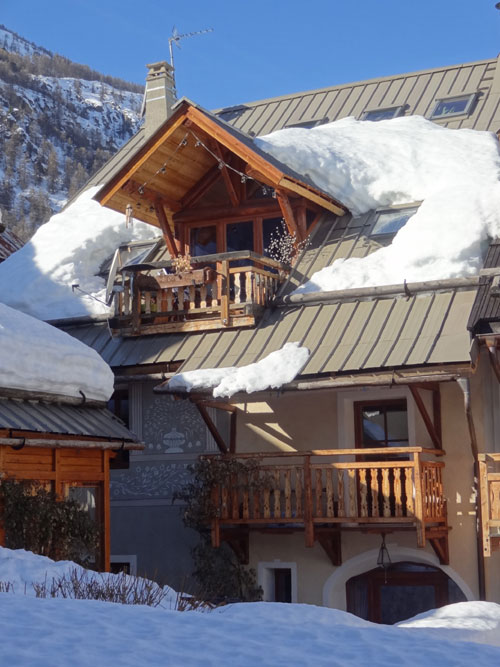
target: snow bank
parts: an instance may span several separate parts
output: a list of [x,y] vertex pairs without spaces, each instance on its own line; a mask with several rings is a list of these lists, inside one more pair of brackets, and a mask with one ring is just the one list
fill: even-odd
[[271,353],[260,361],[243,367],[230,367],[218,369],[205,369],[182,372],[174,376],[168,383],[169,389],[189,392],[193,389],[208,389],[213,388],[213,397],[230,397],[240,391],[252,392],[261,391],[272,388],[276,389],[293,380],[305,365],[310,354],[308,349],[300,346],[298,342],[288,342],[281,349]]
[[425,634],[446,639],[469,641],[500,646],[500,606],[494,603],[477,601],[479,602],[462,602],[426,612],[398,624],[399,627],[422,630]]
[[341,259],[314,275],[306,285],[299,288],[297,292],[326,291],[387,284],[458,277],[476,274],[482,265],[482,253],[489,237],[500,235],[500,162],[499,143],[493,134],[465,129],[453,130],[441,127],[421,117],[411,116],[376,122],[359,121],[348,118],[311,129],[292,128],[279,131],[256,140],[260,147],[311,180],[342,202],[356,215],[384,206],[423,201],[417,212],[396,235],[391,245],[363,258]]
[[[71,561],[54,561],[47,557],[38,555],[26,550],[13,550],[0,546],[0,582],[10,582],[14,588],[13,593],[19,595],[35,596],[33,583],[47,583],[49,588],[53,578],[57,579],[76,571],[78,575],[86,575],[91,579],[95,579],[99,583],[108,579],[119,579],[123,576],[110,573],[98,573],[92,570],[88,570]],[[171,587],[164,587],[167,594],[162,603],[165,608],[175,608],[177,593]]]
[[72,289],[72,284],[79,284],[80,289],[102,300],[105,290],[104,280],[96,275],[103,262],[112,255],[120,243],[154,237],[157,231],[151,226],[136,221],[132,227],[126,228],[123,215],[100,206],[92,197],[100,187],[94,187],[83,192],[73,204],[53,217],[39,228],[31,240],[20,250],[0,264],[0,301],[40,319],[52,319],[105,313],[109,310],[105,304]]
[[56,394],[73,397],[81,398],[80,390],[84,393],[87,399],[107,401],[113,392],[114,376],[106,362],[91,348],[64,332],[36,319],[0,303],[0,387]]
[[403,667],[469,667],[473,665],[494,665],[500,662],[500,648],[463,641],[447,641],[409,629],[365,623],[343,612],[306,605],[269,603],[238,604],[208,613],[184,612],[139,606],[127,606],[102,602],[61,599],[36,599],[20,595],[0,594],[0,622],[2,629],[0,660],[5,665],[48,665],[56,667],[118,664],[122,667],[178,665],[216,667],[235,665],[239,667],[316,665],[334,667],[348,667],[397,665]]

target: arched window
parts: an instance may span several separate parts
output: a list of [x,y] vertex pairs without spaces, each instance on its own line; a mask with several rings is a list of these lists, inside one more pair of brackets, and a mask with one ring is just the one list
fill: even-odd
[[391,565],[385,570],[380,567],[351,578],[346,582],[347,611],[372,622],[391,624],[410,618],[420,613],[452,603],[466,601],[466,597],[454,581],[438,568],[433,566],[410,562],[399,562]]

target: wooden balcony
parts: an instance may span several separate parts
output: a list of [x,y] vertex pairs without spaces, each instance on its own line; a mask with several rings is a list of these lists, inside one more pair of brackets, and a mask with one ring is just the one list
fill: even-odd
[[179,331],[191,331],[252,326],[256,324],[265,307],[269,305],[279,286],[287,274],[287,268],[278,262],[250,251],[242,251],[196,257],[191,260],[192,270],[178,274],[172,272],[170,260],[156,264],[125,267],[121,272],[121,277],[115,285],[113,291],[115,315],[111,322],[112,329],[122,334],[131,336]]
[[481,509],[481,518],[484,556],[489,557],[492,551],[500,548],[500,453],[479,454],[479,474]]
[[[443,462],[423,459],[443,452],[416,447],[378,448],[362,450],[364,461],[359,461],[361,450],[319,450],[301,453],[230,455],[242,463],[241,470],[211,491],[216,515],[212,522],[212,541],[214,546],[219,546],[221,538],[231,541],[231,532],[241,528],[262,530],[266,532],[288,532],[292,530],[304,530],[306,546],[312,547],[316,539],[324,546],[334,562],[339,564],[340,530],[362,530],[382,533],[408,529],[416,531],[417,546],[424,547],[428,538],[442,562],[448,561],[447,538],[447,517],[442,478]],[[332,538],[339,544],[333,549]]]

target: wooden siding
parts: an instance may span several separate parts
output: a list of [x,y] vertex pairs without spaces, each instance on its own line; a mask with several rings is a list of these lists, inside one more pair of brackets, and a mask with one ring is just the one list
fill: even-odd
[[57,449],[26,446],[19,450],[15,450],[8,446],[0,446],[0,470],[7,478],[51,484],[52,488],[58,496],[63,497],[71,486],[77,485],[92,485],[99,489],[101,508],[100,506],[99,526],[101,534],[101,568],[105,571],[109,571],[110,553],[109,463],[111,454],[109,450],[89,449],[77,449],[65,448]]

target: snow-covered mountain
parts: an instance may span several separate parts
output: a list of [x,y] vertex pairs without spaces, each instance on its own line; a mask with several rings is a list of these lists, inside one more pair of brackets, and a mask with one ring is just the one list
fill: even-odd
[[77,64],[30,42],[0,25],[0,208],[6,225],[26,239],[79,189],[85,182],[139,127],[143,94],[141,86],[101,74],[84,65]]

